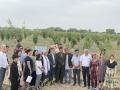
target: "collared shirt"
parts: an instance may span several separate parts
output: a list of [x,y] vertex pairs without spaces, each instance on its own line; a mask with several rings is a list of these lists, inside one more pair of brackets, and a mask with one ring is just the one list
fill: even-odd
[[87,56],[84,54],[83,54],[80,59],[80,60],[82,64],[82,66],[87,67],[91,66],[90,65],[90,63],[92,59],[91,55],[89,53]]
[[23,63],[24,65],[24,60],[26,56],[26,55],[23,51],[22,53],[19,58],[19,59],[22,65]]
[[54,54],[51,54],[53,59],[53,64],[55,64],[55,58]]
[[46,76],[48,73],[49,70],[50,72],[50,63],[48,57],[44,55],[42,55],[43,59],[44,72]]
[[77,70],[78,69],[80,69],[79,64],[80,66],[80,56],[73,55],[72,60],[71,60],[73,64],[73,69],[75,64],[75,66],[78,66]]
[[1,68],[5,68],[6,69],[8,65],[7,57],[6,53],[4,53],[0,51],[0,66]]
[[68,69],[70,69],[69,66],[68,59],[68,55],[66,55],[66,60],[65,67],[66,71]]
[[38,75],[42,74],[42,70],[40,68],[44,67],[42,65],[42,61],[40,61],[36,60],[35,67],[36,65],[36,74]]

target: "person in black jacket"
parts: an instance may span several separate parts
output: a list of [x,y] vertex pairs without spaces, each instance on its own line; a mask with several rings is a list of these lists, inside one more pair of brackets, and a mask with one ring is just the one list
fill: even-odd
[[63,79],[65,71],[65,62],[66,56],[64,52],[63,54],[63,47],[60,47],[59,50],[60,52],[56,54],[56,81],[58,84],[59,80],[62,85],[63,83]]
[[50,67],[49,76],[50,85],[53,85],[54,80],[53,82],[53,80],[55,76],[55,68],[56,64],[55,57],[55,49],[54,48],[50,48],[49,51],[48,58],[50,63]]
[[73,68],[72,61],[71,60],[73,55],[70,53],[68,48],[67,48],[63,51],[65,51],[66,58],[65,63],[65,83],[69,83],[70,85],[72,78],[72,66]]
[[11,86],[11,90],[18,90],[19,82],[18,84],[19,80],[19,75],[18,68],[17,64],[19,56],[18,55],[14,55],[12,56],[13,60],[13,63],[11,64],[10,71],[10,76]]

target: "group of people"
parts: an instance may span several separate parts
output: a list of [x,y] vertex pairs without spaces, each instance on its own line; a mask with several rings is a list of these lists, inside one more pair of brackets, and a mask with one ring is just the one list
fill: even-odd
[[[26,90],[33,85],[34,89],[38,90],[42,87],[49,84],[52,85],[57,84],[55,83],[68,84],[75,86],[78,82],[79,87],[86,87],[89,89],[96,90],[97,86],[99,90],[104,90],[103,87],[104,86],[109,88],[113,88],[117,87],[117,82],[114,78],[116,74],[117,70],[117,61],[116,63],[114,54],[111,54],[109,59],[107,60],[106,61],[105,55],[106,54],[102,52],[99,54],[96,53],[90,54],[88,49],[84,49],[84,51],[83,55],[80,55],[80,53],[79,49],[75,49],[74,52],[69,52],[71,51],[67,48],[63,48],[63,46],[62,45],[58,45],[56,49],[56,47],[50,47],[48,51],[46,50],[45,50],[41,52],[38,50],[32,50],[29,48],[23,48],[23,46],[18,43],[13,53],[12,57],[13,61],[11,65],[10,66],[10,74],[9,78],[11,82],[11,90],[19,90],[17,89],[21,86],[20,84],[22,76]],[[5,45],[1,45],[0,50],[0,90],[2,90],[3,80],[4,80],[5,72],[8,68],[9,64],[8,63],[9,60],[7,56],[8,49],[9,47]],[[30,75],[32,78],[33,79],[29,82],[27,82],[27,80]]]

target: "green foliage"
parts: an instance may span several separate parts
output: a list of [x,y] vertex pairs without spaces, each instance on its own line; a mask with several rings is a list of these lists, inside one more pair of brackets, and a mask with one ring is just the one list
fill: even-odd
[[113,29],[106,29],[106,33],[111,34],[115,34],[115,30]]
[[33,34],[33,43],[36,45],[38,41],[38,36],[35,34]]
[[5,36],[5,35],[2,31],[0,34],[2,42],[4,40]]
[[71,40],[71,44],[72,48],[77,44],[77,39],[73,37]]
[[8,21],[9,27],[6,27],[0,28],[0,37],[2,41],[6,39],[6,40],[17,39],[21,40],[22,42],[22,40],[32,36],[33,42],[35,44],[37,44],[38,40],[38,37],[41,36],[45,39],[47,38],[52,39],[54,43],[62,43],[70,45],[69,47],[75,48],[73,47],[82,40],[84,44],[83,45],[82,47],[85,48],[90,48],[93,42],[94,43],[95,43],[100,50],[104,48],[108,49],[112,49],[112,43],[110,42],[116,42],[118,47],[119,45],[120,47],[120,36],[119,36],[120,34],[111,34],[115,32],[114,29],[107,29],[106,32],[108,33],[103,33],[91,32],[91,30],[89,30],[90,32],[89,34],[88,30],[83,30],[79,31],[78,29],[72,28],[68,29],[68,32],[66,29],[66,31],[61,28],[57,27],[57,28],[52,27],[45,29],[36,29],[32,30],[24,28],[16,28],[12,26],[12,23],[10,19]]
[[117,45],[119,48],[120,44],[120,39],[118,39],[117,41]]
[[90,37],[91,36],[87,36],[84,41],[83,49],[87,48],[88,49],[91,47],[92,41]]
[[10,38],[10,33],[8,31],[6,34],[6,39],[9,40]]
[[54,40],[54,45],[56,43],[60,43],[61,38],[58,34],[58,37],[57,35],[53,35],[52,38],[53,42]]

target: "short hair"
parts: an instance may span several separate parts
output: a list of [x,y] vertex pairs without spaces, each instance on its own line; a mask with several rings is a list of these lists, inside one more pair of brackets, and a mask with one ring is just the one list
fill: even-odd
[[112,53],[110,56],[111,59],[111,57],[115,57],[114,53],[113,55]]
[[18,42],[20,42],[19,38],[17,41]]
[[40,58],[41,56],[43,60],[43,58],[41,54],[39,54],[36,56],[36,60],[40,60]]
[[34,50],[33,52],[33,56],[37,56],[34,54],[39,50]]
[[79,49],[75,49],[75,52],[79,51]]
[[19,56],[18,54],[17,54],[13,54],[12,58],[13,60],[20,57]]
[[0,46],[1,48],[6,47],[6,46],[7,45],[3,44]]
[[84,51],[88,50],[87,51],[90,49],[85,48]]
[[25,52],[25,53],[29,54],[28,53],[32,51],[30,48],[27,48]]
[[6,48],[9,48],[8,44],[7,46],[6,44]]
[[93,53],[92,55],[92,59],[94,56],[97,56],[97,53]]
[[63,47],[59,47],[59,49],[63,49]]

